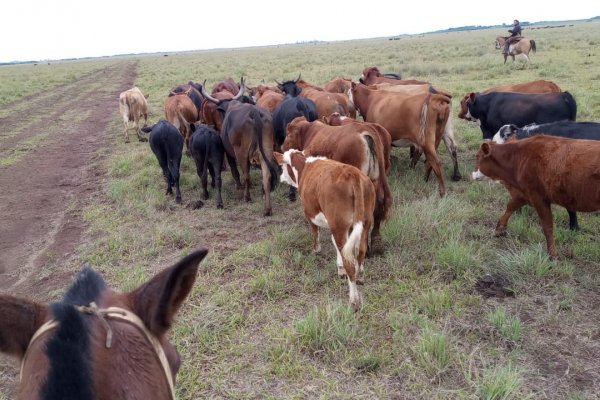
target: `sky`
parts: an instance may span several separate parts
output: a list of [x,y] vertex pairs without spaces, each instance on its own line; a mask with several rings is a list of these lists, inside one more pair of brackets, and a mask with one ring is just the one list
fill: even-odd
[[510,6],[506,3],[458,0],[450,1],[357,1],[303,0],[299,1],[233,0],[143,0],[16,0],[4,0],[0,6],[0,13],[3,17],[0,26],[0,62],[107,56],[118,54],[161,52],[270,45],[316,40],[335,41],[420,33],[460,26],[510,24],[515,19],[532,22],[550,20],[585,19],[600,15],[600,5],[594,0],[573,0],[555,3],[547,0],[527,0]]

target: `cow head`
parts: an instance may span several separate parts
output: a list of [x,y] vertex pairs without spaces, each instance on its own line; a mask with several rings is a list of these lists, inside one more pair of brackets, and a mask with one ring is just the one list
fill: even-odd
[[301,92],[302,88],[298,86],[298,82],[300,79],[300,74],[296,80],[291,80],[283,82],[284,83],[277,82],[277,86],[279,90],[280,90],[287,95],[286,96],[294,97],[298,96]]
[[301,173],[306,161],[304,154],[300,151],[295,149],[290,149],[282,153],[274,152],[273,154],[277,162],[282,168],[282,174],[280,178],[281,182],[287,183],[297,189],[300,177],[300,173]]
[[[473,122],[477,122],[480,120],[471,114],[473,113],[471,112],[472,108],[476,103],[477,94],[473,92],[472,92],[465,96],[464,101],[464,108],[465,106],[464,114],[462,118]],[[461,100],[461,112],[462,110],[463,103]],[[459,117],[461,116],[459,112]]]
[[492,140],[494,142],[499,144],[503,144],[504,143],[512,137],[516,132],[518,128],[516,125],[512,124],[508,124],[503,126],[502,126],[494,136]]
[[286,129],[286,136],[283,144],[282,145],[282,150],[297,149],[303,150],[304,146],[304,132],[309,128],[310,124],[304,116],[294,118],[291,122],[287,124]]

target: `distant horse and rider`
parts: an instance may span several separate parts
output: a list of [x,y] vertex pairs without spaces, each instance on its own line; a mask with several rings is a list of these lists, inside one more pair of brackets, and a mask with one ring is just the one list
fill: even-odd
[[515,19],[513,23],[513,29],[507,31],[512,35],[507,37],[501,36],[496,36],[495,49],[503,49],[504,63],[506,63],[507,57],[509,54],[513,60],[513,65],[515,62],[515,55],[522,54],[526,57],[526,64],[530,63],[529,54],[530,51],[536,52],[536,45],[534,40],[523,37],[521,34],[522,29],[518,20]]

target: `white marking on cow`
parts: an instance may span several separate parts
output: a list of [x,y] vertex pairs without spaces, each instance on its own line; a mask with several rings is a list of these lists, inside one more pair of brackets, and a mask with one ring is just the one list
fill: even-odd
[[476,118],[471,115],[467,107],[467,112],[465,116],[466,119],[473,122],[477,122],[479,126],[480,124],[481,126],[481,122],[480,120]]
[[349,290],[349,296],[350,302],[355,309],[359,308],[361,304],[360,294],[359,294],[356,282],[352,282],[348,276]]
[[[280,179],[281,182],[286,183],[296,188],[298,187],[297,177],[298,179],[298,173],[297,169],[289,164],[285,163],[282,167],[282,173]],[[291,168],[294,175],[294,177],[290,177],[288,170],[288,166]]]
[[345,259],[354,263],[356,262],[356,254],[358,253],[358,249],[363,229],[363,225],[362,221],[354,223],[352,231],[342,249],[342,255]]
[[540,129],[539,128],[540,125],[539,125],[535,123],[531,123],[533,124],[526,125],[520,129],[528,133],[534,130]]
[[311,217],[311,222],[316,225],[322,228],[329,228],[328,222],[326,218],[322,212],[319,212],[319,213],[312,218]]
[[334,247],[336,250],[336,263],[338,272],[338,276],[342,277],[346,274],[345,270],[343,266],[343,260],[342,255],[339,250],[338,245],[336,244],[334,236],[333,235],[331,236]]
[[348,89],[348,95],[350,102],[354,105],[353,97],[352,92],[352,90],[350,89]]
[[327,157],[321,156],[310,156],[306,158],[306,162],[307,164],[310,163],[320,160],[327,160]]
[[478,169],[477,171],[472,172],[472,179],[475,180],[483,180],[488,177],[485,175]]

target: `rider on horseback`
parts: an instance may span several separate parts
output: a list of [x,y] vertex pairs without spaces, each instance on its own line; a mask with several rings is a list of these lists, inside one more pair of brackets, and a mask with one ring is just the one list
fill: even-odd
[[507,31],[512,34],[510,36],[506,38],[506,40],[504,44],[503,54],[508,55],[509,53],[509,45],[517,41],[521,38],[521,33],[522,29],[518,20],[516,18],[513,23],[513,29]]

